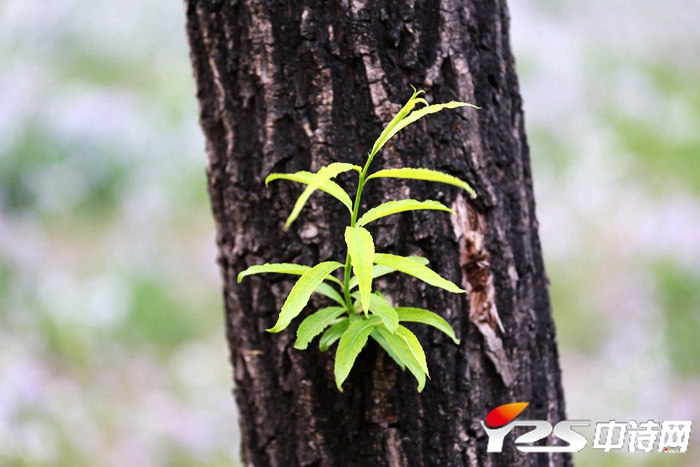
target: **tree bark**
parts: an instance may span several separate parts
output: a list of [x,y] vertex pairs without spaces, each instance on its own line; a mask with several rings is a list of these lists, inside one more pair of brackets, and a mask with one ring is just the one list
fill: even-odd
[[[187,28],[208,157],[208,182],[217,228],[220,267],[223,276],[227,331],[242,433],[242,456],[246,466],[497,466],[572,465],[568,454],[520,454],[509,436],[502,454],[486,454],[487,437],[479,423],[494,406],[515,401],[531,402],[521,418],[558,421],[565,417],[556,342],[539,239],[521,102],[508,33],[508,13],[505,1],[411,0],[392,2],[357,0],[323,1],[186,0]],[[436,199],[455,208],[457,217],[434,211],[393,215],[371,229],[378,252],[424,255],[438,273],[467,289],[468,293],[456,296],[395,273],[376,282],[396,305],[426,307],[444,316],[463,340],[459,346],[427,326],[410,326],[425,347],[432,379],[420,395],[411,373],[402,370],[373,342],[362,352],[341,394],[335,387],[333,374],[334,348],[322,354],[313,342],[308,351],[293,350],[296,327],[304,316],[326,303],[317,296],[290,328],[278,334],[268,334],[294,281],[287,276],[261,274],[236,283],[237,274],[250,265],[268,262],[296,262],[309,265],[346,256],[342,234],[348,213],[333,197],[315,194],[287,233],[281,229],[302,187],[291,182],[274,182],[267,189],[263,182],[268,173],[313,170],[337,160],[361,165],[383,127],[411,94],[410,84],[423,89],[431,104],[457,100],[479,104],[480,110],[466,108],[433,114],[403,131],[376,157],[373,167],[426,167],[448,172],[469,182],[479,194],[475,200],[465,199],[456,188],[429,183],[381,179],[367,186],[362,210],[393,198]],[[343,174],[337,180],[352,194],[356,188],[352,176]]]

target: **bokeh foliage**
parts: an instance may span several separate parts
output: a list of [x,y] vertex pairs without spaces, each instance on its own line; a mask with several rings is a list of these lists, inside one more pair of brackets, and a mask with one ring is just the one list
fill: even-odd
[[158,0],[125,3],[107,0],[64,2],[10,0],[0,4],[0,287],[0,464],[23,466],[229,466],[238,464],[236,415],[230,391],[231,374],[225,342],[212,219],[206,194],[205,161],[180,4]]

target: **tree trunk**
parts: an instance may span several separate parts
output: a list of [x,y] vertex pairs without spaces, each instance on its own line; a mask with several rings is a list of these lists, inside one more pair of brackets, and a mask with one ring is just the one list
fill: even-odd
[[[203,127],[207,140],[209,186],[218,233],[219,261],[223,277],[227,327],[242,436],[242,456],[246,466],[492,466],[571,465],[570,455],[520,454],[509,437],[502,454],[486,454],[487,437],[479,423],[492,407],[515,401],[531,402],[522,418],[558,421],[565,416],[556,343],[534,209],[531,173],[519,92],[508,36],[508,12],[504,1],[421,0],[383,3],[361,0],[280,2],[245,0],[187,0],[187,26]],[[335,387],[333,373],[335,347],[323,354],[313,342],[308,351],[293,350],[296,327],[304,316],[326,303],[317,297],[290,328],[278,334],[268,334],[294,281],[287,276],[261,274],[236,283],[237,274],[250,265],[268,262],[296,262],[309,265],[332,259],[343,261],[346,253],[342,235],[348,213],[333,197],[315,194],[287,233],[281,227],[303,187],[283,180],[264,186],[268,173],[312,170],[337,160],[361,165],[383,127],[411,94],[410,84],[423,89],[431,104],[457,100],[479,104],[480,110],[466,108],[433,114],[400,133],[376,158],[373,167],[426,167],[448,172],[469,182],[479,194],[476,200],[466,200],[455,187],[381,178],[367,187],[362,210],[394,198],[435,199],[455,208],[457,217],[434,211],[398,214],[371,228],[377,251],[425,256],[436,271],[469,291],[457,296],[394,273],[376,282],[395,304],[429,308],[447,319],[462,339],[460,346],[427,326],[410,326],[425,347],[432,379],[420,395],[410,372],[403,371],[373,342],[362,352],[341,394]],[[337,180],[352,194],[355,189],[353,177],[343,174]]]

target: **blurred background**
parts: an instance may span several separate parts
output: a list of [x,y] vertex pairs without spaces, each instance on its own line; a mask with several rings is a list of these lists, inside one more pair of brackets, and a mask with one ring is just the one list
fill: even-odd
[[[157,0],[0,0],[0,466],[81,466],[237,466],[239,438],[223,324],[213,225],[205,187],[203,138],[199,128],[181,2]],[[510,0],[512,39],[524,99],[542,238],[558,331],[569,418],[599,421],[700,420],[700,26],[700,0],[641,2],[630,0]],[[698,466],[697,454],[675,455],[593,451],[590,446],[575,457],[579,466]],[[700,438],[696,432],[690,450],[700,450]]]

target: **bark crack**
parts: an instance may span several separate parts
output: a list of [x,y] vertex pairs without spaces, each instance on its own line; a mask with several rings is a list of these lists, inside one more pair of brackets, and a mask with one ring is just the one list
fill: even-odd
[[491,256],[484,246],[484,236],[487,227],[485,217],[468,204],[460,193],[451,206],[456,215],[451,217],[455,235],[458,240],[460,249],[460,263],[463,273],[462,283],[469,297],[470,313],[470,320],[477,328],[484,338],[485,351],[492,362],[506,387],[510,387],[513,381],[511,366],[506,355],[501,338],[497,335],[497,330],[504,334],[506,333],[498,313],[495,300],[496,291],[490,262]]

